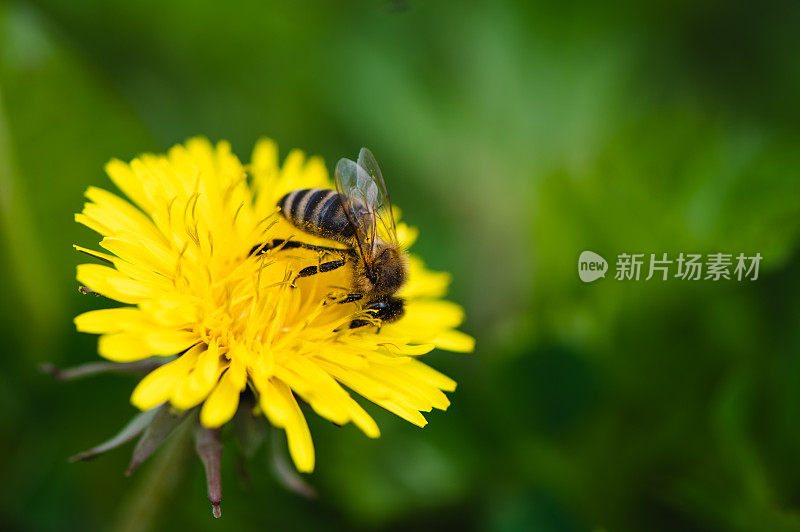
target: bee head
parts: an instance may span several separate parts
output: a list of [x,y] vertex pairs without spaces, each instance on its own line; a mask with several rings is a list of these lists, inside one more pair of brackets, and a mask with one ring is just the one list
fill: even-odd
[[381,244],[377,247],[375,259],[372,262],[366,273],[367,278],[372,285],[370,292],[376,295],[390,295],[396,293],[405,283],[407,279],[407,260],[403,252],[398,248],[389,244]]

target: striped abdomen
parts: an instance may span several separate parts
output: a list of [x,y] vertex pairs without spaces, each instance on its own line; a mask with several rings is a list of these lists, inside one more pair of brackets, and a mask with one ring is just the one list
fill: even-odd
[[294,190],[282,197],[278,203],[284,217],[291,223],[302,230],[315,235],[349,244],[355,233],[355,228],[349,221],[344,213],[338,192],[333,190],[318,188]]

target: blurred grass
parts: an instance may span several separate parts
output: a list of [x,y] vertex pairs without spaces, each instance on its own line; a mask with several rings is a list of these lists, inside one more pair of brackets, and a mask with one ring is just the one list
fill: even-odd
[[[454,272],[453,298],[469,311],[465,330],[478,337],[478,353],[466,357],[436,353],[427,360],[460,382],[450,409],[421,431],[372,408],[384,435],[377,442],[311,417],[320,464],[311,479],[321,497],[310,503],[278,489],[263,455],[251,463],[252,490],[237,482],[235,452],[225,452],[223,521],[210,521],[199,462],[178,484],[156,519],[156,529],[267,528],[554,530],[798,530],[800,377],[800,257],[800,150],[800,51],[796,36],[800,13],[797,2],[737,3],[421,3],[340,3],[226,2],[77,2],[8,0],[0,5],[0,276],[6,280],[0,325],[5,345],[0,379],[0,451],[8,458],[0,490],[0,518],[9,530],[106,530],[135,481],[122,477],[128,453],[119,451],[87,464],[66,465],[66,457],[109,436],[134,412],[127,399],[135,381],[117,375],[61,385],[35,373],[37,361],[71,364],[96,359],[95,339],[73,332],[71,317],[97,304],[75,292],[73,242],[92,243],[97,236],[71,222],[87,185],[111,186],[101,170],[107,159],[167,148],[195,134],[228,139],[244,160],[259,135],[324,156],[328,164],[366,144],[375,152],[405,217],[423,230],[416,250],[435,268]],[[765,257],[756,283],[578,281],[576,258],[586,248],[609,258],[623,252],[759,252]]]

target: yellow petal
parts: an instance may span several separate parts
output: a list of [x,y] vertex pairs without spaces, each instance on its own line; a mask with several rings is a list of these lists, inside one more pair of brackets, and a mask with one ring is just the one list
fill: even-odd
[[429,366],[417,360],[412,360],[398,370],[422,380],[442,390],[450,392],[455,391],[456,387],[456,382],[452,379],[441,373]]
[[331,377],[312,362],[296,360],[287,361],[288,368],[276,367],[276,375],[296,392],[321,416],[339,425],[347,423],[350,419],[349,411],[350,407],[348,394]]
[[404,401],[397,399],[392,400],[388,400],[374,401],[380,406],[407,421],[419,427],[424,427],[427,425],[427,421],[421,413],[413,407]]
[[316,356],[337,364],[337,365],[347,367],[353,369],[363,368],[367,367],[368,363],[363,353],[369,349],[363,348],[354,349],[350,346],[346,344],[338,344],[336,345],[323,345],[319,352]]
[[439,348],[455,352],[462,352],[464,353],[473,352],[475,347],[475,339],[459,330],[445,330],[430,340]]
[[397,355],[418,356],[426,354],[433,350],[436,346],[431,343],[427,344],[415,345],[388,343],[383,343],[379,346],[381,347],[390,353]]
[[291,391],[282,381],[275,380],[277,392],[283,399],[287,407],[288,417],[285,426],[290,454],[298,470],[302,472],[312,472],[315,464],[315,457],[313,444],[308,426],[304,416]]
[[331,188],[331,184],[329,180],[329,175],[323,159],[317,156],[311,156],[308,160],[303,173],[304,188]]
[[[108,191],[95,187],[89,187],[86,193],[87,197],[94,202],[95,207],[90,210],[91,216],[116,233],[120,231],[128,231],[137,233],[151,239],[163,240],[163,237],[147,216],[128,202]],[[90,215],[85,209],[84,214]]]
[[403,249],[408,249],[414,244],[418,237],[419,231],[416,227],[410,226],[402,222],[397,224],[396,229],[397,237],[398,241]]
[[369,368],[368,376],[383,383],[392,390],[394,399],[401,398],[411,406],[420,411],[430,411],[433,407],[445,411],[450,403],[442,391],[436,387],[423,380],[402,372],[402,366],[384,366],[375,364]]
[[130,362],[144,359],[148,357],[152,354],[148,349],[146,344],[140,335],[129,333],[119,333],[100,336],[98,343],[98,351],[99,355],[109,360],[116,362]]
[[158,299],[141,303],[139,307],[144,313],[150,317],[153,322],[178,329],[185,328],[198,321],[199,317],[198,309],[199,303],[198,298],[189,295],[169,294],[165,294]]
[[179,353],[198,343],[200,339],[194,331],[176,330],[165,329],[150,332],[145,335],[145,340],[149,349],[153,354],[160,355],[169,355]]
[[259,404],[269,420],[274,426],[285,429],[289,446],[290,453],[298,470],[304,472],[311,472],[314,467],[314,452],[313,445],[306,421],[289,387],[278,378],[264,379],[256,377],[255,382],[259,395]]
[[152,297],[154,293],[150,287],[139,281],[132,280],[114,269],[106,266],[95,264],[82,264],[77,266],[77,279],[81,284],[85,285],[100,294],[123,303],[136,304]]
[[253,176],[253,182],[254,188],[257,194],[255,208],[256,212],[266,213],[273,209],[278,198],[278,191],[275,190],[275,183],[278,173],[278,148],[275,142],[270,139],[261,138],[256,144],[253,151],[251,159],[251,172]]
[[73,245],[73,248],[78,251],[109,263],[113,262],[114,258],[113,256],[76,245]]
[[205,346],[198,345],[176,359],[155,369],[142,379],[133,391],[131,398],[131,404],[142,410],[148,410],[166,401],[184,377],[189,373],[196,363],[199,353],[204,350]]
[[338,380],[362,396],[387,410],[420,427],[424,427],[427,423],[425,417],[404,399],[390,389],[385,383],[377,382],[359,371],[346,369],[325,361],[319,361],[319,364]]
[[74,318],[74,322],[78,331],[82,332],[98,334],[107,334],[120,332],[140,325],[146,321],[144,316],[140,310],[134,307],[123,307],[119,308],[105,309],[90,311],[82,314]]
[[175,265],[175,258],[163,247],[149,239],[141,236],[125,233],[118,233],[119,236],[107,237],[100,242],[100,246],[128,262],[140,265],[166,276],[171,276]]
[[255,384],[259,392],[259,404],[272,425],[280,428],[284,427],[288,421],[290,414],[288,406],[279,393],[275,383],[278,379],[262,379],[255,375]]
[[398,324],[412,328],[417,327],[424,329],[437,328],[446,328],[455,327],[461,324],[464,318],[464,312],[462,307],[449,301],[441,300],[418,300],[408,302],[405,307],[406,314]]
[[399,293],[400,296],[405,298],[442,297],[446,292],[451,280],[450,274],[445,272],[435,272],[426,269],[421,259],[413,255],[409,255],[409,278],[408,282]]
[[200,354],[198,361],[191,373],[179,385],[172,396],[171,402],[177,409],[186,410],[200,404],[211,392],[225,366],[220,365],[220,357],[216,342],[212,342],[206,351]]
[[303,187],[302,176],[302,170],[306,159],[305,154],[302,150],[296,149],[292,149],[287,155],[280,170],[280,184],[277,186],[288,191]]
[[377,404],[379,400],[388,399],[392,397],[392,392],[386,385],[369,378],[360,370],[356,370],[342,367],[337,364],[324,360],[318,360],[317,363],[327,371],[332,376],[337,380],[364,397]]
[[107,227],[93,218],[82,213],[76,213],[74,216],[74,220],[79,223],[102,235],[108,235],[113,232]]
[[[318,414],[333,422],[341,425],[351,421],[370,438],[376,438],[380,436],[380,431],[376,423],[367,413],[329,374],[312,361],[303,359],[299,357],[291,360],[288,364],[293,371],[276,368],[277,375],[296,392],[307,401]],[[305,382],[301,376],[308,378],[310,382]]]
[[231,419],[235,413],[239,402],[239,396],[245,384],[246,375],[244,366],[237,359],[233,359],[228,369],[219,381],[211,394],[204,403],[200,413],[200,420],[203,426],[214,428],[219,427]]
[[272,139],[266,138],[260,138],[255,144],[251,158],[253,170],[254,173],[267,173],[277,168],[278,162],[278,149],[277,145]]
[[146,211],[148,212],[152,211],[154,206],[145,188],[143,183],[135,174],[129,165],[117,159],[112,159],[105,167],[106,172],[117,187],[121,190],[132,200]]
[[350,412],[350,416],[354,424],[366,435],[371,438],[376,438],[380,437],[380,431],[378,426],[374,420],[356,401],[351,398]]

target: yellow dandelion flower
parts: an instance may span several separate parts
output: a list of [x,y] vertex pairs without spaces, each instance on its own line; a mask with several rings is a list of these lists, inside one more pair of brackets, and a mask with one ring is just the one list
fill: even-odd
[[[453,392],[457,383],[417,359],[437,347],[458,352],[472,351],[475,340],[456,329],[465,317],[462,307],[442,299],[450,279],[448,274],[428,271],[420,258],[410,255],[408,283],[398,295],[407,301],[402,319],[376,327],[347,328],[354,315],[364,316],[357,303],[331,304],[332,296],[350,284],[348,268],[298,279],[297,272],[322,260],[318,251],[274,249],[255,257],[250,250],[269,240],[294,238],[299,231],[277,214],[277,201],[293,189],[333,186],[322,160],[293,150],[280,166],[276,144],[266,139],[257,142],[249,168],[242,164],[225,141],[215,145],[199,137],[174,147],[165,155],[143,155],[128,163],[113,159],[106,167],[107,174],[130,201],[93,186],[86,191],[88,202],[75,220],[101,234],[103,252],[75,247],[107,264],[79,264],[76,279],[87,288],[125,306],[90,311],[74,318],[78,331],[99,334],[98,353],[112,362],[132,362],[154,357],[178,356],[148,373],[134,389],[130,402],[145,412],[167,403],[180,412],[198,407],[201,425],[213,429],[230,421],[238,409],[242,392],[249,389],[257,399],[258,408],[273,425],[286,431],[290,454],[299,472],[311,472],[315,464],[313,443],[298,397],[321,416],[341,426],[351,421],[369,437],[379,437],[379,428],[348,389],[421,428],[427,423],[422,413],[449,407],[445,392]],[[398,238],[407,250],[418,234],[415,228],[397,223]],[[331,242],[303,234],[303,241],[327,245]]]

